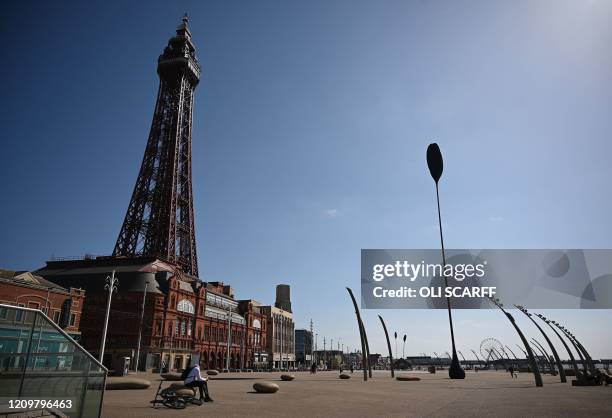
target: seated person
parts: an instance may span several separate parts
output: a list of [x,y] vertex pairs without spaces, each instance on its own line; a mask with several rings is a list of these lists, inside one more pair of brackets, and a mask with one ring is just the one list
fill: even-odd
[[199,388],[200,395],[199,399],[205,402],[212,402],[213,400],[209,395],[207,383],[208,378],[202,377],[199,365],[197,363],[189,372],[184,382],[185,386],[191,388]]

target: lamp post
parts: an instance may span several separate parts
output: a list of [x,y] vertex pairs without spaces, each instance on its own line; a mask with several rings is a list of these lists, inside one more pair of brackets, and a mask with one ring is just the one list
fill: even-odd
[[354,307],[357,321],[362,349],[362,364],[364,372],[364,381],[367,381],[368,375],[368,369],[369,361],[367,353],[367,338],[357,303],[355,298],[351,289],[347,287],[346,289],[350,296]]
[[318,346],[318,333],[315,333],[315,342],[314,359],[315,363],[317,368],[318,368],[318,358],[317,354]]
[[231,337],[231,316],[232,312],[231,305],[230,305],[228,310],[227,335],[227,351],[225,368],[229,373],[230,367],[230,359]]
[[527,353],[520,345],[516,344],[518,348],[522,351],[525,356],[525,358],[528,358],[528,354]]
[[137,346],[135,364],[135,372],[138,372],[139,361],[141,344],[142,332],[144,318],[144,314],[146,299],[147,294],[148,282],[146,282],[144,292],[142,304],[141,309],[141,313],[139,327],[139,332]]
[[580,374],[578,366],[576,361],[568,345],[561,336],[555,329],[547,318],[540,314],[536,314],[536,318],[537,317],[548,325],[551,329],[557,336],[563,345],[567,352],[569,356],[573,366],[575,375],[578,380]]
[[103,359],[105,348],[106,339],[108,324],[111,302],[112,298],[112,294],[117,292],[118,280],[115,276],[115,270],[113,270],[111,276],[107,276],[106,281],[105,287],[108,291],[108,295],[106,311],[102,338],[100,352],[100,357],[99,359],[100,363],[103,363]]
[[475,350],[471,349],[471,350],[474,354],[476,358],[477,362],[477,363],[481,363],[481,361],[478,356]]
[[[443,270],[445,270],[446,263],[443,236],[441,217],[439,193],[439,181],[443,172],[443,159],[439,147],[435,142],[428,146],[426,155],[428,167],[431,175],[435,182],[438,218],[439,222],[439,228],[442,254]],[[462,369],[457,356],[456,350],[452,315],[450,298],[446,297],[452,347],[452,358],[451,365],[449,369],[449,377],[452,379],[465,379],[465,371]],[[448,281],[446,275],[443,274],[446,289],[448,286]]]
[[522,306],[516,306],[519,310],[529,318],[542,334],[549,346],[555,359],[556,364],[559,371],[560,379],[561,382],[564,383],[567,381],[565,372],[560,358],[554,346],[547,335],[537,322],[533,319],[532,314],[528,312],[526,308]]
[[543,355],[543,357],[546,363],[548,363],[551,373],[551,374],[554,373],[554,368],[553,363],[550,356],[545,349],[540,343],[539,341],[532,337],[532,339],[531,339],[535,346],[539,348],[539,350]]
[[587,364],[592,374],[595,374],[596,370],[591,358],[591,357],[584,347],[570,331],[566,328],[557,323],[555,323],[567,336],[570,340],[576,347],[579,354],[579,356],[581,352]]
[[379,318],[383,327],[385,335],[388,348],[389,356],[390,360],[391,376],[393,378],[395,377],[394,370],[393,362],[393,358],[391,346],[388,333],[387,328],[383,319],[381,315],[378,315]]
[[530,367],[533,372],[535,381],[537,386],[539,387],[543,386],[543,383],[541,375],[534,358],[532,350],[524,335],[516,323],[514,317],[508,312],[503,308],[503,304],[498,299],[490,298],[488,299],[501,310],[514,327],[525,347],[525,352],[528,358]]
[[394,332],[395,346],[395,356],[397,359],[397,332]]

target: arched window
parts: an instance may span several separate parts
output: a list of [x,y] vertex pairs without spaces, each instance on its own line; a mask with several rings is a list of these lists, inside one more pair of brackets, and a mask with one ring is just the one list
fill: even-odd
[[194,306],[189,300],[183,299],[178,302],[177,309],[178,311],[185,312],[191,314],[195,313]]

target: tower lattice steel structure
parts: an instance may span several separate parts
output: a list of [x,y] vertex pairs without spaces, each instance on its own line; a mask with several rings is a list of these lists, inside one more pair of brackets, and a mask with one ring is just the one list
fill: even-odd
[[126,215],[113,252],[113,256],[149,256],[160,257],[178,266],[185,272],[197,277],[198,271],[193,208],[191,152],[193,96],[200,77],[200,69],[188,25],[188,19],[186,15],[158,60],[157,70],[160,80],[157,99],[151,128],[142,163]]

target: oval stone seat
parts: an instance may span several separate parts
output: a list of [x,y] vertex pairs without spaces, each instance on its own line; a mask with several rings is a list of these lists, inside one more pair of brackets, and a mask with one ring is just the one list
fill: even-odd
[[339,378],[342,379],[350,379],[351,377],[350,375],[343,373],[339,375]]
[[258,382],[254,384],[253,385],[253,389],[258,393],[274,393],[278,391],[280,387],[276,384],[271,382]]
[[161,374],[161,376],[164,380],[171,381],[181,381],[181,374],[179,373],[165,373]]
[[150,381],[144,379],[131,377],[108,377],[106,381],[106,390],[131,390],[146,389],[150,387],[151,383]]
[[288,374],[284,374],[280,376],[280,377],[282,381],[291,381],[295,379],[295,376],[293,375]]
[[212,369],[211,370],[207,370],[207,375],[214,376],[218,375],[220,373],[216,370]]
[[168,387],[163,389],[163,390],[159,393],[163,395],[169,392],[173,392],[181,396],[195,396],[196,393],[194,389],[192,388],[187,387],[180,383],[173,383]]
[[401,381],[418,381],[422,380],[418,377],[408,376],[397,375],[399,376],[396,376],[396,380]]

